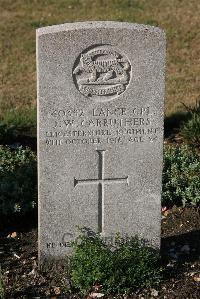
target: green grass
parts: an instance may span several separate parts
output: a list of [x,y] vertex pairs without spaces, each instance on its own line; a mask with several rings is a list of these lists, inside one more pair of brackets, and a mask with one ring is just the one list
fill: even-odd
[[200,92],[200,88],[197,79],[199,70],[198,61],[198,52],[200,48],[199,41],[199,0],[193,0],[189,1],[183,0],[150,0],[152,1],[138,0],[36,0],[32,1],[18,0],[0,0],[1,11],[0,22],[1,41],[2,47],[1,55],[2,73],[2,83],[0,97],[0,119],[5,123],[13,122],[20,126],[24,126],[26,120],[28,125],[36,127],[36,114],[33,112],[36,106],[36,72],[35,49],[35,32],[36,28],[44,26],[69,22],[92,20],[109,20],[133,22],[155,25],[164,29],[167,34],[167,58],[166,81],[166,115],[169,116],[173,113],[184,110],[181,101],[188,105],[194,104]]
[[0,118],[0,121],[6,125],[9,126],[11,125],[15,127],[18,131],[22,131],[36,127],[36,121],[37,113],[36,108],[32,108],[20,109],[17,107],[15,109],[11,108],[4,111],[4,116]]

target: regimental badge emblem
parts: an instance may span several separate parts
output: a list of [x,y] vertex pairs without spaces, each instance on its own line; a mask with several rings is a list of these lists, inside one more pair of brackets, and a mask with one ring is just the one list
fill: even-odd
[[128,59],[125,55],[120,53],[111,46],[105,45],[100,46],[96,46],[85,51],[78,57],[74,65],[73,72],[73,76],[75,84],[78,90],[85,96],[104,101],[112,99],[123,93],[126,89],[129,83],[131,75],[131,65]]

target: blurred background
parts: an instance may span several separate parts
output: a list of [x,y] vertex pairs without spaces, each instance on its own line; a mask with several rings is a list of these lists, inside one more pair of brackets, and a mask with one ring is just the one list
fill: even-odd
[[184,102],[187,106],[195,105],[200,93],[200,87],[198,73],[199,70],[198,59],[200,48],[200,36],[199,23],[200,1],[196,0],[147,0],[36,0],[0,0],[1,9],[0,18],[1,43],[2,45],[1,56],[2,78],[0,102],[0,122],[6,125],[12,125],[19,130],[26,131],[35,136],[36,134],[36,64],[35,41],[35,32],[37,28],[61,23],[91,20],[107,20],[122,21],[147,24],[160,27],[165,30],[167,37],[167,56],[166,79],[166,107],[165,109],[166,119],[170,120],[176,118],[180,118],[181,113],[185,111]]

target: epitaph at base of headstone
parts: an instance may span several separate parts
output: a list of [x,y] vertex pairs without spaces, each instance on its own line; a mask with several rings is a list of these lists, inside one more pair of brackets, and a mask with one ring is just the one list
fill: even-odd
[[133,24],[112,22],[81,22],[47,27],[37,30],[38,109],[39,201],[39,258],[61,258],[70,252],[70,242],[78,233],[77,226],[100,233],[108,239],[119,233],[123,236],[137,236],[149,240],[153,246],[160,247],[160,207],[163,147],[164,79],[165,55],[165,34],[161,29],[149,26]]

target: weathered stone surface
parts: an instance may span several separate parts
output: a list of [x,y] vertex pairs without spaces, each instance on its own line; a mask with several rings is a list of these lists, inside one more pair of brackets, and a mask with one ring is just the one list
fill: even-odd
[[163,31],[158,28],[135,24],[108,22],[88,22],[82,23],[66,24],[37,29],[38,101],[38,143],[39,165],[39,249],[40,257],[61,257],[70,251],[68,242],[76,235],[78,226],[101,232],[103,236],[109,237],[119,232],[123,235],[138,235],[151,241],[157,247],[160,242],[160,207],[163,137],[165,38]]

